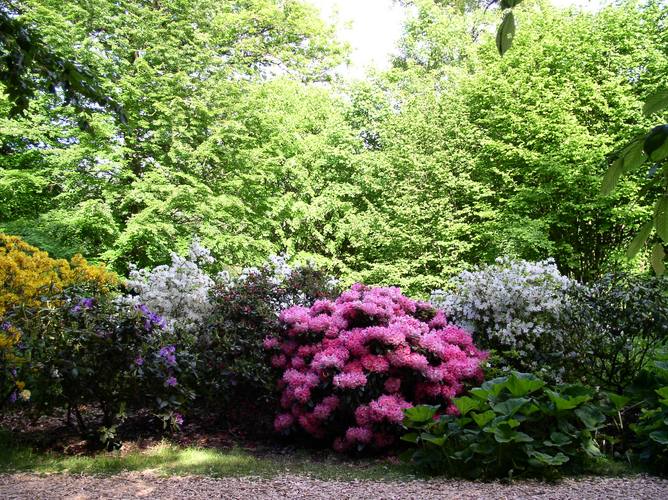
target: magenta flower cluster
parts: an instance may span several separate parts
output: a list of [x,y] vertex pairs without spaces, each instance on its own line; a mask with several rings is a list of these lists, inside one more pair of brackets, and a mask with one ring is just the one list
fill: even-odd
[[488,355],[476,349],[468,332],[447,322],[445,316],[427,303],[414,301],[402,295],[399,288],[372,288],[357,283],[335,301],[319,300],[310,308],[297,306],[284,310],[279,318],[284,330],[280,338],[272,337],[265,339],[264,346],[271,354],[271,365],[282,370],[280,383],[282,412],[274,419],[275,430],[283,432],[300,428],[316,438],[335,438],[333,446],[338,451],[369,446],[381,448],[391,445],[403,419],[403,411],[419,403],[439,403],[450,412],[456,411],[450,400],[463,391],[465,381],[482,381],[481,361]]

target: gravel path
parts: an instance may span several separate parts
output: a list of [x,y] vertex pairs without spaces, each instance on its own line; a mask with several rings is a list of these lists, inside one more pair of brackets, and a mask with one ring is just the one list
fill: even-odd
[[407,499],[416,500],[442,498],[473,499],[511,499],[527,498],[560,499],[668,499],[668,480],[641,475],[625,478],[592,478],[564,481],[554,484],[531,482],[519,482],[511,485],[444,480],[418,480],[403,482],[356,481],[351,482],[325,481],[296,476],[283,476],[271,479],[249,478],[161,477],[145,472],[104,477],[98,476],[11,474],[0,475],[0,499],[108,499],[149,498],[172,499],[188,498],[209,500],[218,498],[251,500],[288,498],[311,499]]

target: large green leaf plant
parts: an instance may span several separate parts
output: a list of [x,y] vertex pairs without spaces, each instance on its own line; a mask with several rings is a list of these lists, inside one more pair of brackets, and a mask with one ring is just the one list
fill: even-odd
[[473,477],[510,477],[520,475],[550,477],[557,475],[567,468],[580,470],[602,454],[594,437],[606,425],[606,412],[600,404],[594,390],[580,385],[565,385],[549,388],[542,380],[531,374],[513,372],[509,375],[488,381],[470,391],[470,395],[453,399],[461,415],[437,415],[438,407],[424,405],[405,410],[404,426],[409,430],[401,439],[415,445],[403,455],[422,469],[434,472]]

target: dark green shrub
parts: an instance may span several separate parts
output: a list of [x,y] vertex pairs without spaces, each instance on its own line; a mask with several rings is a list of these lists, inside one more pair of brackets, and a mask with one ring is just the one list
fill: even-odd
[[660,359],[655,361],[653,365],[644,372],[642,378],[636,386],[632,387],[633,391],[634,401],[640,401],[641,409],[636,422],[629,425],[635,436],[634,450],[640,462],[647,465],[652,469],[664,474],[668,473],[668,363],[665,351]]
[[[109,296],[82,297],[73,289],[68,289],[59,298],[58,307],[28,308],[15,311],[4,320],[20,330],[26,362],[22,365],[23,375],[32,392],[31,396],[34,412],[48,413],[55,408],[64,407],[74,414],[81,434],[91,437],[96,436],[109,445],[115,441],[117,428],[129,410],[148,410],[161,420],[164,428],[178,428],[183,418],[179,412],[194,395],[192,391],[194,360],[189,353],[178,350],[169,334],[163,328],[165,321],[142,305],[130,308],[116,304]],[[99,427],[85,422],[79,411],[83,405],[98,407],[102,417]]]
[[631,424],[631,428],[635,433],[638,440],[636,444],[640,461],[650,465],[653,468],[665,474],[668,470],[668,385],[655,390],[659,398],[655,406],[643,409],[637,423]]
[[417,446],[404,455],[418,466],[431,472],[477,477],[507,477],[515,475],[550,476],[557,474],[563,469],[578,470],[585,466],[587,462],[601,454],[594,437],[596,432],[603,427],[607,417],[596,402],[596,395],[593,389],[578,385],[565,385],[549,388],[543,381],[532,375],[514,372],[507,376],[485,382],[482,386],[471,390],[469,396],[455,398],[454,403],[462,414],[458,416],[446,415],[436,417],[438,408],[431,406],[419,406],[405,411],[404,425],[410,431],[401,439]]
[[603,387],[610,390],[621,391],[635,380],[659,348],[665,345],[668,338],[668,279],[659,277],[646,277],[627,275],[608,275],[593,283],[571,289],[569,304],[564,313],[561,328],[565,346],[563,361],[565,369],[565,378]]
[[277,372],[269,363],[267,353],[263,345],[265,338],[275,336],[279,328],[278,316],[281,310],[296,305],[310,306],[318,299],[332,298],[338,294],[338,285],[329,275],[311,265],[289,267],[282,257],[274,257],[259,268],[245,269],[238,278],[223,280],[211,291],[213,307],[207,330],[201,337],[198,350],[201,356],[200,373],[207,384],[202,389],[202,395],[210,406],[228,410],[233,407],[250,402],[261,406],[267,417],[267,424],[274,415],[266,410],[266,405],[274,401],[277,393]]

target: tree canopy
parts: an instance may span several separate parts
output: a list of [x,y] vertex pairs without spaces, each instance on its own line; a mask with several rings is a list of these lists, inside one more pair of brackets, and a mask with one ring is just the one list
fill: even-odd
[[[311,5],[295,0],[89,0],[85,2],[21,0],[1,9],[0,110],[0,228],[64,258],[80,252],[124,272],[131,261],[143,266],[169,262],[169,251],[184,251],[196,235],[224,266],[258,263],[271,253],[288,252],[300,259],[313,259],[350,281],[399,285],[416,294],[444,286],[451,274],[502,255],[534,259],[554,257],[563,273],[586,280],[622,267],[645,271],[644,259],[627,260],[625,250],[643,224],[652,217],[654,198],[663,191],[639,169],[625,175],[611,195],[600,193],[608,155],[655,125],[663,110],[648,117],[641,113],[646,97],[662,89],[668,64],[665,24],[668,11],[664,2],[628,0],[594,13],[556,9],[543,2],[525,0],[512,11],[518,26],[512,48],[499,57],[496,34],[500,14],[483,2],[416,0],[391,68],[351,84],[340,78],[338,69],[349,51]],[[32,60],[17,66],[24,32],[32,42]],[[81,86],[66,82],[80,74]]]

